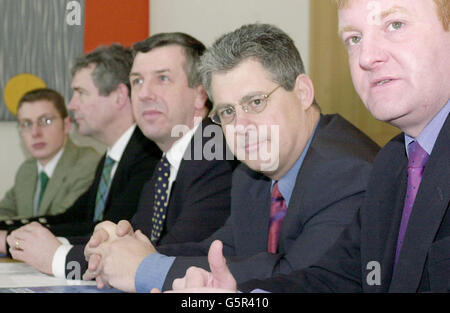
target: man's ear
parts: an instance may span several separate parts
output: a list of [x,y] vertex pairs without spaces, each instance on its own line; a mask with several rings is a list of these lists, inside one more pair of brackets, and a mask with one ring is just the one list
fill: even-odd
[[312,82],[309,76],[305,74],[301,74],[297,76],[294,89],[305,111],[306,110],[307,110],[312,104],[314,100],[314,87]]
[[205,108],[207,98],[208,98],[207,94],[203,86],[204,85],[200,85],[196,87],[195,88],[196,94],[195,103],[195,107],[197,110],[201,110]]
[[67,117],[63,119],[64,127],[64,132],[66,135],[70,134],[71,129],[72,125],[72,120],[70,116],[67,116]]
[[114,92],[116,93],[116,102],[120,109],[129,103],[129,95],[128,88],[125,84],[121,83],[120,83]]

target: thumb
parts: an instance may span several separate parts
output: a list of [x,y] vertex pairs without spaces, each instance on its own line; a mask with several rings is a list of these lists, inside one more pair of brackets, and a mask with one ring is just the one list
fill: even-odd
[[231,289],[236,289],[236,282],[226,263],[226,259],[223,255],[223,245],[221,241],[217,240],[211,244],[208,255],[208,260],[212,276],[212,287],[218,288]]
[[151,243],[148,237],[141,232],[141,230],[137,230],[135,233],[135,237],[140,241],[144,243],[151,244]]
[[116,235],[120,237],[122,237],[129,234],[129,235],[133,235],[133,228],[130,222],[126,220],[121,220],[117,225],[116,231]]

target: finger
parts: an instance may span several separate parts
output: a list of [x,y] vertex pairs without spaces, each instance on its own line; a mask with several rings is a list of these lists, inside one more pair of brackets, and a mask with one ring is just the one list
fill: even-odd
[[100,228],[94,232],[89,241],[88,246],[93,248],[98,246],[109,239],[109,235],[107,231],[102,228]]
[[86,270],[82,277],[83,280],[89,281],[95,278],[96,278],[97,275],[94,275],[94,273],[88,270]]
[[207,284],[210,274],[209,272],[203,269],[196,267],[191,267],[186,271],[185,280],[185,288],[196,288],[207,287]]
[[10,249],[17,250],[22,250],[24,246],[24,240],[14,236],[10,235],[11,236],[8,236],[6,240],[10,248]]
[[102,289],[105,287],[105,283],[104,285],[103,281],[100,276],[97,276],[96,279],[97,284],[97,288]]
[[23,250],[19,250],[10,248],[10,253],[13,259],[20,261],[24,261],[25,257],[24,252]]
[[213,287],[234,288],[236,283],[234,278],[226,264],[226,260],[223,254],[223,245],[221,241],[215,240],[211,245],[210,249],[208,253],[208,260],[210,267],[213,280]]
[[96,272],[99,268],[99,267],[101,260],[101,256],[97,254],[92,254],[89,259],[88,266],[89,271],[94,272]]
[[161,293],[161,290],[157,288],[153,288],[151,291],[151,293]]
[[178,278],[173,281],[172,285],[172,289],[175,290],[179,290],[186,289],[186,281],[185,277],[181,278]]
[[142,230],[139,230],[135,232],[135,235],[138,240],[144,243],[152,245],[151,242],[148,237],[144,235],[141,231]]
[[126,220],[121,220],[117,225],[116,231],[116,235],[120,237],[122,237],[128,234],[133,235],[133,228],[131,224]]

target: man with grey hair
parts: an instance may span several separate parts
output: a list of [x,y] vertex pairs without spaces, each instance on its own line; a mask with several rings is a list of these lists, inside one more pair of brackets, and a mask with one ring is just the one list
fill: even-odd
[[33,266],[44,273],[65,277],[66,257],[74,247],[69,242],[77,245],[79,240],[58,240],[57,236],[84,236],[90,234],[98,222],[105,220],[117,221],[131,218],[137,209],[140,192],[144,184],[151,176],[161,154],[158,147],[144,136],[135,123],[131,105],[129,81],[128,77],[132,63],[131,51],[117,44],[107,47],[103,46],[77,59],[72,69],[72,88],[74,93],[68,107],[73,113],[81,134],[90,136],[107,146],[107,151],[98,164],[94,181],[88,190],[78,198],[72,206],[65,213],[53,216],[41,216],[29,221],[35,221],[20,228],[22,221],[16,220],[7,239],[12,256]]
[[[228,145],[242,163],[233,174],[231,197],[231,215],[224,226],[207,239],[199,243],[162,245],[152,252],[144,247],[148,245],[141,241],[134,260],[139,262],[127,273],[112,272],[105,265],[104,275],[114,287],[127,291],[134,290],[147,292],[154,288],[169,289],[174,278],[179,277],[192,265],[207,268],[208,261],[206,256],[211,242],[218,239],[224,243],[224,253],[233,273],[239,281],[267,277],[277,273],[287,273],[295,269],[303,268],[316,261],[337,238],[345,226],[350,222],[363,199],[371,164],[379,146],[338,115],[323,116],[314,101],[314,90],[310,79],[304,72],[302,60],[291,38],[275,26],[263,24],[252,24],[243,27],[218,39],[202,58],[201,71],[205,87],[214,105],[209,117],[222,127]],[[115,241],[125,244],[137,243],[129,235]]]
[[[375,160],[364,202],[349,227],[345,229],[335,245],[324,254],[320,261],[303,270],[262,280],[251,280],[239,285],[240,291],[250,291],[256,288],[274,292],[338,292],[348,293],[449,292],[450,288],[450,74],[450,0],[425,0],[421,1],[399,0],[380,0],[375,2],[370,0],[336,0],[338,6],[339,34],[348,51],[350,70],[355,88],[370,113],[377,119],[398,127],[403,133],[395,137],[380,151]],[[210,265],[212,273],[194,269],[179,283],[180,287],[212,287],[236,290],[236,283],[222,259],[220,243],[216,241],[210,249]]]

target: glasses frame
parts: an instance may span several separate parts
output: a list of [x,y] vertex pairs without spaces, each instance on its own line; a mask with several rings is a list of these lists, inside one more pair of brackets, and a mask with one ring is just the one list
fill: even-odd
[[[27,120],[20,122],[18,122],[18,127],[20,131],[25,132],[31,132],[35,125],[37,125],[40,129],[48,127],[52,125],[59,117],[55,116],[47,117],[49,116],[43,116],[34,121]],[[27,125],[26,122],[31,122]]]
[[[260,111],[256,111],[252,110],[248,103],[254,100],[253,98],[244,102],[237,103],[239,104],[242,108],[245,113],[258,114],[264,111],[267,106],[269,97],[277,90],[281,87],[281,85],[277,85],[272,91],[267,94],[265,94],[261,95],[263,102],[264,100],[264,105],[263,105],[261,110]],[[214,123],[219,125],[221,126],[230,124],[234,122],[235,121],[236,113],[236,105],[234,104],[230,104],[225,106],[226,108],[233,109],[234,113],[234,117],[231,121],[226,123],[222,123],[218,114],[218,109],[217,107],[212,110],[208,116]]]

